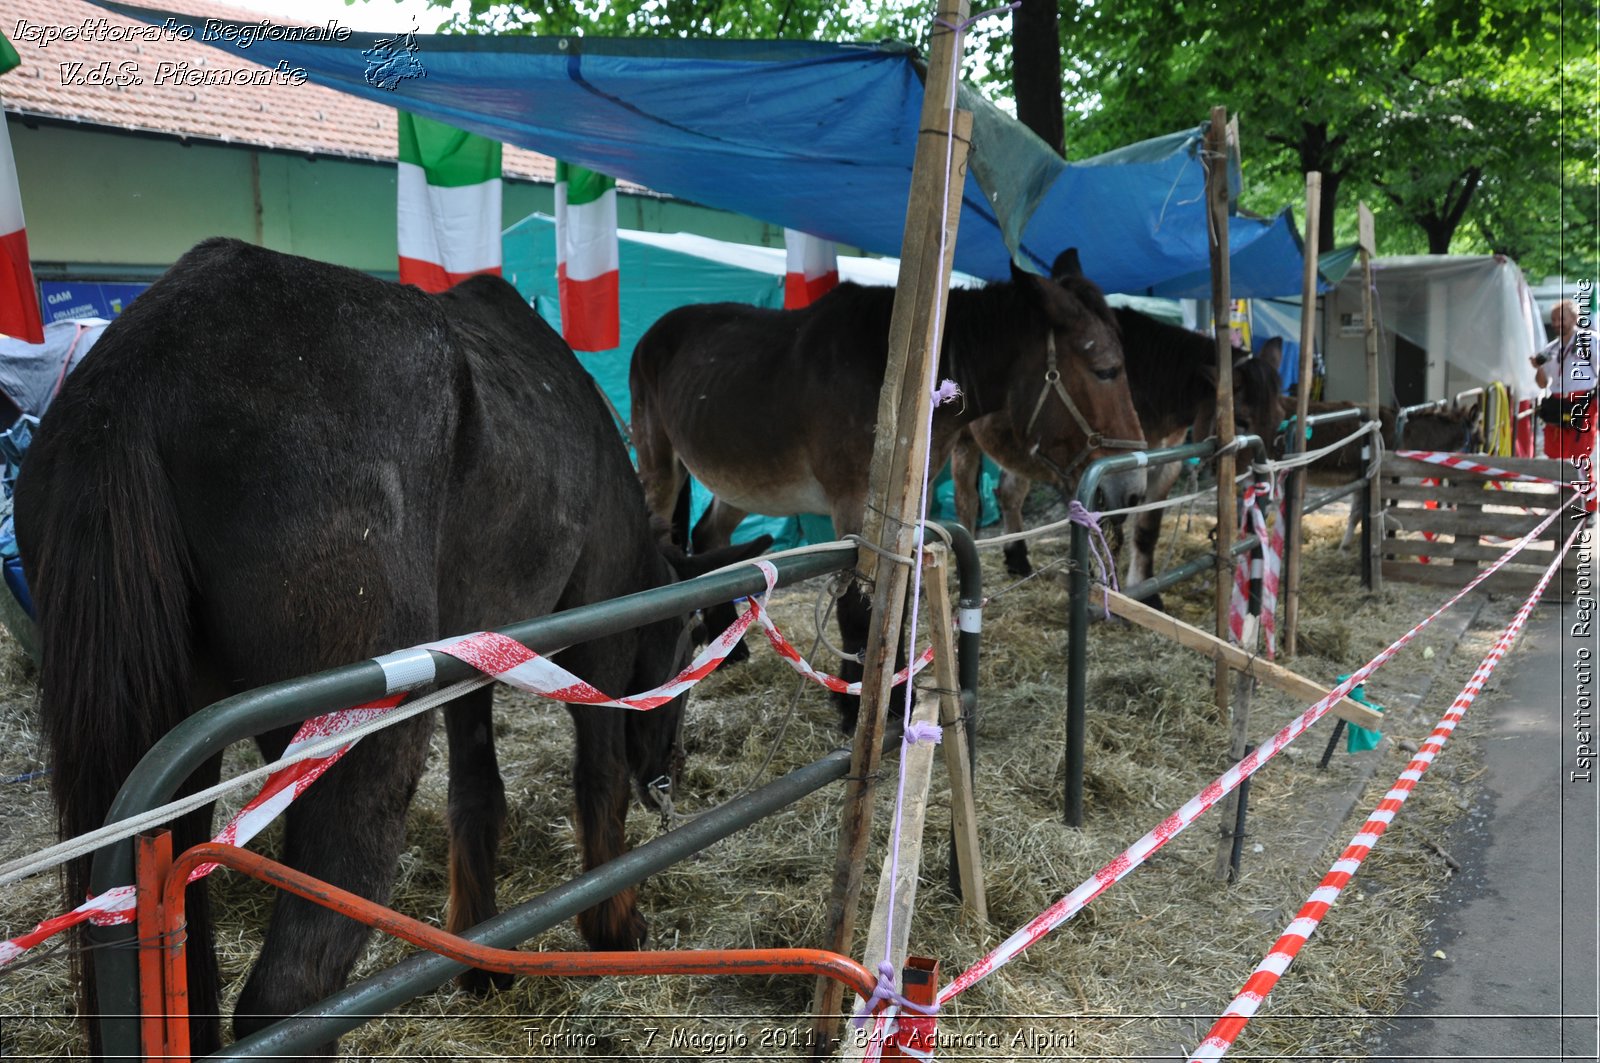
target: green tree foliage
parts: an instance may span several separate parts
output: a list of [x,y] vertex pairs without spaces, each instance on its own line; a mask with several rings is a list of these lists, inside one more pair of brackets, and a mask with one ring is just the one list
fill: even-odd
[[1397,252],[1466,250],[1508,240],[1503,249],[1552,266],[1560,257],[1559,233],[1567,233],[1569,262],[1576,244],[1595,245],[1592,208],[1552,225],[1566,183],[1575,176],[1562,159],[1587,158],[1592,190],[1593,128],[1585,140],[1561,121],[1560,81],[1570,79],[1567,107],[1584,107],[1574,87],[1593,82],[1590,22],[1571,15],[1565,28],[1550,6],[1519,0],[1388,0],[1365,4],[1320,0],[1250,9],[1211,0],[1084,2],[1062,19],[1067,108],[1082,118],[1068,124],[1068,154],[1078,157],[1203,120],[1211,104],[1222,103],[1242,119],[1249,203],[1265,210],[1300,199],[1305,172],[1323,172],[1322,247],[1354,232],[1354,211],[1337,209],[1354,197],[1368,199],[1379,212],[1382,249]]

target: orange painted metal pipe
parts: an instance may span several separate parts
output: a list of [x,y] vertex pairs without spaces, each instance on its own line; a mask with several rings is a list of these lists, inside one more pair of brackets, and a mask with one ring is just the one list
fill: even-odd
[[[648,974],[715,975],[819,975],[838,981],[861,997],[871,999],[877,978],[855,959],[815,949],[703,950],[644,952],[527,952],[483,946],[403,915],[255,853],[219,843],[204,843],[187,850],[173,864],[164,890],[165,931],[178,946],[170,951],[176,954],[176,979],[183,984],[184,885],[192,869],[204,863],[218,863],[338,912],[354,920],[471,967],[516,975],[539,976],[618,976]],[[169,964],[169,994],[174,990]]]
[[172,862],[171,836],[167,830],[138,836],[135,840],[136,877],[136,923],[139,946],[138,955],[141,1046],[146,1059],[162,1059],[169,1056],[167,1017],[172,1011],[163,976],[163,948],[167,943],[163,935],[166,924],[161,911],[163,887]]

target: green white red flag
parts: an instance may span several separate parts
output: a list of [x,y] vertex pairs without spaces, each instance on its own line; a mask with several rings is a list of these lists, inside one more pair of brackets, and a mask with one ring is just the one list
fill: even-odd
[[398,238],[400,280],[431,292],[443,291],[473,274],[501,274],[501,144],[486,138],[402,111],[399,115]]
[[[42,318],[37,289],[32,272],[18,178],[8,131],[0,108],[0,332],[33,343],[42,343],[44,339]],[[20,59],[8,40],[0,32],[0,74],[19,65]]]
[[798,309],[809,305],[839,284],[836,247],[834,243],[800,231],[785,228],[786,263],[784,309]]
[[556,165],[555,203],[559,304],[563,336],[574,350],[599,351],[615,349],[620,343],[619,294],[619,260],[615,179],[559,160]]

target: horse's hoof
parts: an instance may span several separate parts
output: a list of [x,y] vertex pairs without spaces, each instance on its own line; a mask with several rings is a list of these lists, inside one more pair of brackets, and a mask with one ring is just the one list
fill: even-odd
[[841,732],[846,735],[852,735],[855,729],[859,714],[860,699],[858,696],[843,694],[835,692],[832,698],[839,715]]
[[1032,575],[1034,570],[1029,559],[1026,542],[1017,542],[1004,547],[1005,566],[1008,574],[1019,577],[1024,577]]
[[624,912],[591,910],[579,914],[577,921],[580,932],[592,950],[602,952],[644,950],[648,941],[648,923],[635,907]]
[[507,991],[513,986],[514,976],[503,972],[494,972],[478,969],[470,969],[457,976],[456,981],[457,986],[464,991],[478,997],[487,997],[493,993]]

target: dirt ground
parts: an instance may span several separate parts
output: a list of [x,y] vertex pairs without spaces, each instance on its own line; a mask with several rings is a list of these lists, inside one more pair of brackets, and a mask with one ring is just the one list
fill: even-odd
[[[986,606],[979,709],[977,795],[990,918],[983,924],[963,912],[946,886],[949,789],[936,765],[911,950],[938,958],[948,980],[1103,865],[1226,768],[1227,726],[1213,708],[1211,663],[1138,629],[1102,622],[1090,632],[1087,826],[1062,825],[1066,646],[1064,583],[1055,572],[1013,586],[996,551],[985,551]],[[1230,887],[1211,874],[1219,824],[1212,812],[1078,916],[944,1010],[941,1059],[1168,1058],[1195,1045],[1332,862],[1360,821],[1331,830],[1324,811],[1369,775],[1357,812],[1370,810],[1410,757],[1393,742],[1317,769],[1331,717],[1256,776],[1242,877]],[[445,987],[343,1039],[348,1058],[799,1058],[812,986],[808,978],[525,979],[486,1001]],[[1470,735],[1449,749],[1246,1033],[1239,1050],[1251,1056],[1356,1055],[1365,1032],[1399,1005],[1399,984],[1417,965],[1426,902],[1446,886],[1450,870],[1429,842],[1464,809],[1477,772]],[[835,845],[840,788],[833,786],[645,883],[640,896],[656,947],[765,947],[819,943]],[[676,811],[690,817],[843,744],[825,690],[805,684],[760,642],[749,663],[714,676],[693,697],[686,726],[689,760]],[[503,690],[496,730],[511,812],[501,856],[500,903],[509,908],[577,872],[570,808],[570,726],[560,708]],[[1344,516],[1336,511],[1310,518],[1300,656],[1291,666],[1325,685],[1359,666],[1444,600],[1444,591],[1391,583],[1377,596],[1360,591],[1356,555],[1336,550]],[[1392,707],[1390,737],[1415,743],[1427,734],[1517,602],[1479,600],[1480,615],[1457,651],[1429,631],[1368,682],[1369,698]],[[0,1057],[62,1058],[80,1054],[66,956],[59,951],[0,975]],[[412,816],[394,907],[440,924],[445,892],[443,735],[440,728]],[[0,780],[42,769],[32,670],[12,643],[0,645]],[[212,877],[228,1000],[241,988],[272,900],[268,888],[223,871]],[[0,782],[0,861],[54,841],[47,778]],[[9,886],[0,900],[0,939],[62,909],[54,875]],[[816,584],[780,592],[772,612],[797,645],[811,646]],[[1262,688],[1252,697],[1250,734],[1264,738],[1305,707]],[[1176,615],[1209,629],[1213,613],[1208,582],[1199,580],[1167,598]],[[1176,561],[1203,549],[1210,518],[1177,516]],[[411,947],[378,939],[361,962],[357,978],[410,953]],[[875,883],[893,809],[884,788],[868,882]],[[532,949],[580,948],[575,928],[562,925],[526,945]],[[636,809],[628,829],[635,845],[661,832],[661,820]],[[1039,566],[1063,559],[1065,543],[1035,546]],[[230,754],[237,769],[257,763],[251,748]],[[255,847],[271,852],[279,840],[270,831]],[[1411,699],[1438,672],[1426,699]]]

